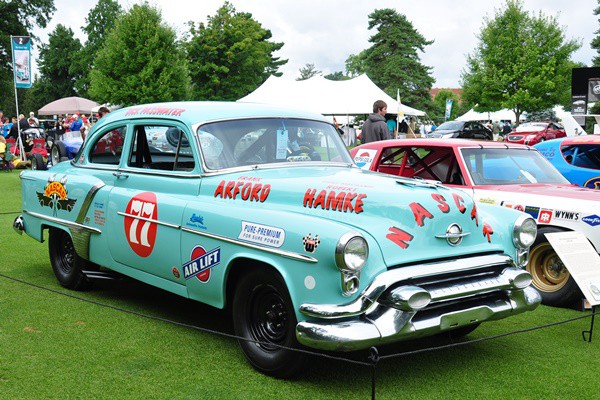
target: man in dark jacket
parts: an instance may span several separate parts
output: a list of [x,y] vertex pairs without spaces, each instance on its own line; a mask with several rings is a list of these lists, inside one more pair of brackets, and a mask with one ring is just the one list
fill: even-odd
[[30,126],[26,119],[25,119],[23,114],[19,114],[19,118],[18,127],[16,123],[12,126],[7,137],[11,137],[17,139],[19,130],[22,132],[25,130],[30,128]]
[[363,144],[376,141],[390,139],[390,133],[385,118],[387,111],[387,104],[381,100],[377,100],[373,105],[373,113],[369,115],[363,126],[361,140]]

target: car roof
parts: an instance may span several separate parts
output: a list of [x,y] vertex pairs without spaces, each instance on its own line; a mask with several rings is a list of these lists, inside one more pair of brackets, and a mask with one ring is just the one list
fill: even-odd
[[423,138],[408,139],[395,139],[373,142],[358,147],[367,147],[375,149],[382,149],[390,147],[407,146],[430,146],[460,148],[470,147],[474,148],[478,147],[483,148],[532,148],[529,146],[518,144],[502,142],[459,139],[443,139]]
[[329,122],[325,117],[317,113],[272,105],[252,103],[222,102],[206,102],[194,101],[192,102],[178,102],[143,104],[124,108],[113,111],[102,118],[96,123],[100,126],[125,119],[134,119],[157,118],[180,121],[189,125],[198,123],[228,119],[267,117],[292,118],[305,118]]
[[600,144],[600,135],[582,135],[580,136],[569,136],[563,139],[562,138],[561,146],[566,146],[576,144]]

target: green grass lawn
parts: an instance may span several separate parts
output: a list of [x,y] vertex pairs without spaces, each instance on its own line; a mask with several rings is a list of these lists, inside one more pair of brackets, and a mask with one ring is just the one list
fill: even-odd
[[[103,306],[99,303],[192,325],[232,333],[230,317],[225,313],[132,281],[105,282],[86,292],[71,292],[58,286],[49,264],[47,245],[13,232],[12,222],[20,208],[20,182],[16,171],[11,173],[0,172],[0,249],[0,399],[346,399],[369,399],[371,392],[371,372],[369,368],[327,359],[315,359],[305,375],[290,381],[276,380],[257,373],[247,364],[235,340],[217,335]],[[382,361],[377,370],[377,399],[596,399],[600,390],[600,381],[597,376],[600,363],[600,328],[590,344],[582,340],[581,331],[589,328],[590,320],[584,319],[552,327],[462,346]],[[578,311],[541,307],[536,311],[505,320],[484,324],[468,337],[478,339],[584,315]],[[444,339],[428,339],[417,343],[401,344],[380,350],[384,354],[447,344]],[[366,362],[366,353],[352,355]],[[42,288],[19,282],[7,277],[38,285]],[[87,301],[59,294],[77,295]]]

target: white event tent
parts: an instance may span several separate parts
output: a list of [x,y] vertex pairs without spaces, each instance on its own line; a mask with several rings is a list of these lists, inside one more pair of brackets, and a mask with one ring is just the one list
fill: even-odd
[[[371,81],[367,75],[363,74],[355,78],[342,81],[333,81],[320,76],[316,76],[306,80],[299,81],[271,76],[253,92],[238,100],[238,102],[250,103],[273,104],[316,112],[323,115],[329,115],[333,116],[371,114],[373,103],[377,100],[384,100],[388,106],[388,113],[395,115],[398,111],[398,102],[383,91]],[[402,104],[402,109],[405,115],[424,116],[424,112]]]

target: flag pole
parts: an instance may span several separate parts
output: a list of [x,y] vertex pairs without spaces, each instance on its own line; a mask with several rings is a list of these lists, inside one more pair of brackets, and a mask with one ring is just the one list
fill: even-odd
[[11,42],[11,50],[13,69],[13,81],[15,97],[16,112],[17,118],[17,129],[18,135],[17,140],[17,144],[19,151],[19,157],[24,161],[26,161],[26,157],[22,140],[21,135],[19,115],[18,97],[16,81],[16,64],[14,59],[14,55],[13,36],[10,36]]

